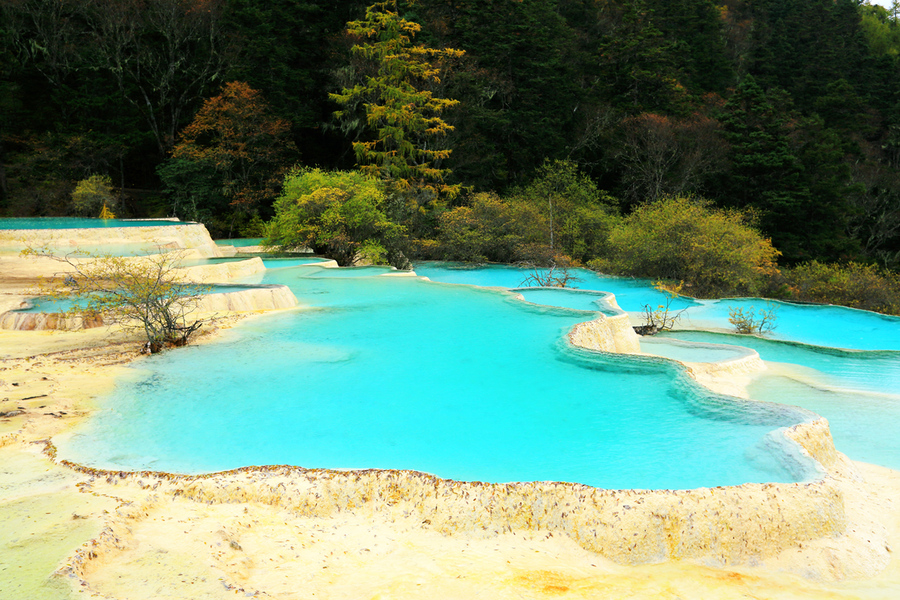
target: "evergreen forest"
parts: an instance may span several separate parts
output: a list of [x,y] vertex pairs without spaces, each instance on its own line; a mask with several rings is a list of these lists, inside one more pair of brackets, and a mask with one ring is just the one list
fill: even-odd
[[692,295],[747,293],[841,303],[900,313],[900,44],[900,8],[844,0],[355,0],[0,0],[0,216],[173,216],[205,223],[215,237],[264,237],[277,247],[311,247],[348,265],[363,258],[402,267],[415,258],[587,265],[604,271],[685,281]]

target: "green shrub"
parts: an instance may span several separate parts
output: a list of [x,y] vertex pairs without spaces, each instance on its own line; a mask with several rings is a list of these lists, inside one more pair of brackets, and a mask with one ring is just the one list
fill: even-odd
[[442,214],[438,223],[439,258],[465,261],[526,262],[548,266],[560,254],[581,262],[595,257],[605,251],[608,235],[618,220],[614,207],[614,200],[596,187],[587,177],[579,174],[574,164],[564,161],[546,162],[532,183],[502,199],[494,193],[481,193],[471,196],[465,206],[455,208]]
[[698,297],[737,294],[757,294],[763,291],[772,277],[778,273],[775,261],[779,253],[770,242],[749,225],[744,215],[737,211],[715,209],[708,201],[687,197],[670,197],[638,208],[613,229],[609,236],[609,255],[601,260],[593,261],[588,265],[618,274],[684,281],[686,293]]
[[104,207],[109,211],[115,208],[116,197],[113,189],[111,177],[103,175],[93,175],[78,182],[72,194],[72,201],[77,214],[94,216],[102,214]]
[[852,262],[841,264],[829,264],[813,261],[799,265],[784,273],[788,283],[788,297],[796,300],[834,304],[897,315],[900,314],[900,276],[892,272],[880,269],[876,266]]
[[438,222],[438,258],[471,262],[516,262],[522,259],[521,249],[542,241],[540,232],[534,231],[540,227],[541,216],[526,205],[513,205],[491,192],[485,192],[470,197],[468,206],[460,206],[442,214]]
[[264,244],[286,250],[308,246],[318,253],[336,260],[340,266],[350,265],[358,258],[377,263],[388,263],[401,268],[408,267],[408,262],[401,249],[405,239],[403,228],[386,217],[384,210],[385,194],[381,183],[358,172],[329,171],[304,168],[292,171],[285,180],[283,193],[275,202],[275,217],[267,224]]
[[528,235],[527,243],[537,243],[548,246],[553,254],[565,254],[578,261],[584,262],[605,253],[608,234],[618,221],[616,200],[598,188],[591,179],[579,172],[576,164],[570,161],[545,161],[537,172],[534,180],[523,188],[515,190],[506,200],[518,222],[519,230]]

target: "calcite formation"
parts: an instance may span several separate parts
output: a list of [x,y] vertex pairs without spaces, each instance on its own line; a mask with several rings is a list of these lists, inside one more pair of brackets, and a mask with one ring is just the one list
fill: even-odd
[[17,251],[29,248],[36,249],[46,247],[63,254],[86,247],[97,248],[123,246],[143,246],[165,250],[192,249],[203,257],[222,257],[223,253],[212,240],[204,225],[199,223],[186,223],[174,225],[154,225],[139,227],[120,227],[65,229],[0,230],[0,247],[8,251]]

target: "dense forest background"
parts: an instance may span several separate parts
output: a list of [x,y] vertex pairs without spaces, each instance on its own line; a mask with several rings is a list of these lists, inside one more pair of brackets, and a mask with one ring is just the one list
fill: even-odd
[[[853,260],[894,269],[900,260],[900,9],[836,0],[401,0],[395,5],[402,18],[421,26],[414,42],[441,52],[440,77],[420,77],[420,89],[457,102],[442,106],[443,135],[434,141],[432,158],[453,193],[402,225],[419,239],[437,238],[442,222],[449,232],[460,217],[497,214],[491,198],[536,195],[560,173],[593,189],[604,206],[624,216],[662,197],[705,198],[717,209],[738,209],[780,252],[780,264]],[[106,176],[115,190],[117,216],[173,216],[204,221],[217,237],[253,234],[273,215],[286,173],[298,166],[330,171],[355,169],[359,156],[352,145],[375,136],[352,95],[334,96],[353,88],[372,66],[353,48],[361,39],[346,26],[365,17],[368,0],[0,0],[0,214],[11,216],[76,214],[87,206],[73,201],[75,186],[93,176]]]

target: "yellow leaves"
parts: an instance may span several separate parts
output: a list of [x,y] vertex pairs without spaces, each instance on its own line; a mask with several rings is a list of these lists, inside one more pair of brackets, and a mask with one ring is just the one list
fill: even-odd
[[[364,78],[365,82],[330,97],[342,105],[362,105],[366,113],[366,122],[376,135],[374,140],[353,143],[360,169],[390,182],[395,189],[405,191],[412,188],[434,192],[455,191],[455,187],[445,186],[442,181],[447,171],[436,167],[435,163],[447,158],[451,151],[440,147],[438,139],[454,129],[438,116],[445,110],[457,104],[456,100],[435,97],[425,86],[439,82],[445,63],[462,55],[463,51],[451,49],[435,49],[412,44],[412,38],[422,29],[419,25],[399,17],[395,1],[376,2],[366,10],[366,20],[347,23],[347,32],[365,39],[353,47],[354,54],[373,62],[378,74]],[[347,118],[347,111],[338,111],[335,116]]]
[[104,203],[102,209],[100,213],[99,218],[104,220],[115,219],[115,214],[110,210],[105,202]]

